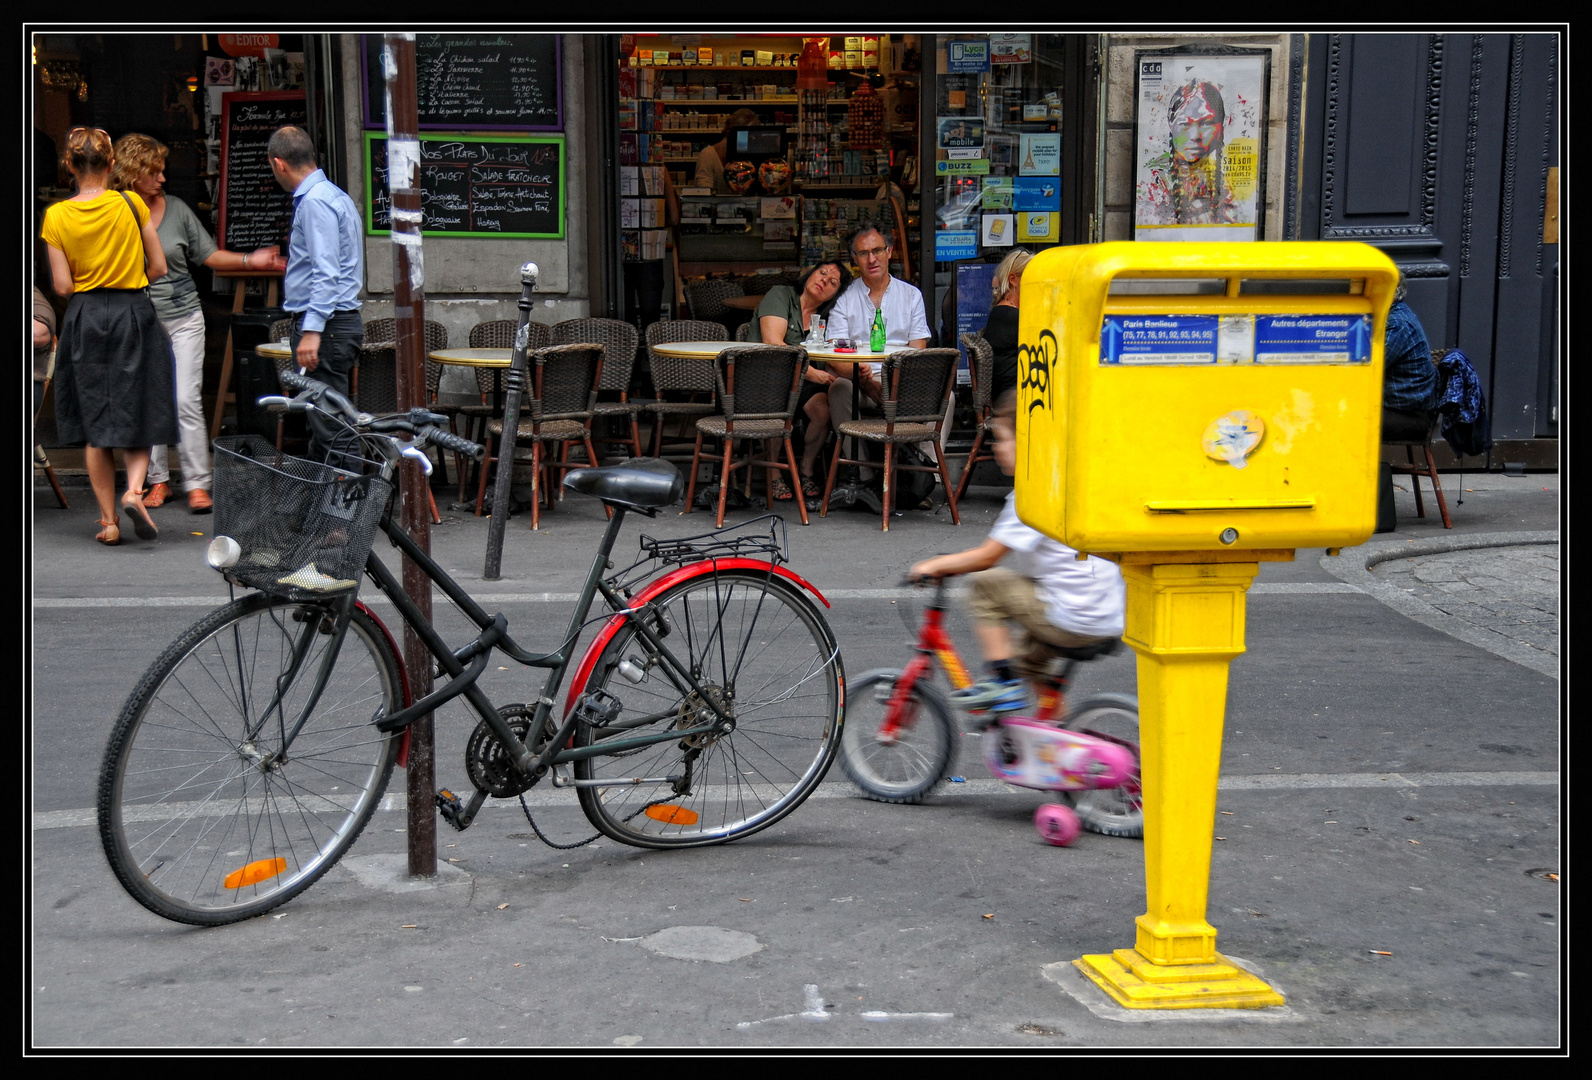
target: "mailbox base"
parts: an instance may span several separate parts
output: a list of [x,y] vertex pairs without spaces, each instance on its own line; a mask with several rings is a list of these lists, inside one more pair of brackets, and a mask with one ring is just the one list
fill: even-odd
[[1133,948],[1117,949],[1111,954],[1091,954],[1074,961],[1074,965],[1116,1002],[1127,1008],[1150,1009],[1207,1008],[1266,1008],[1285,1004],[1284,997],[1259,978],[1239,967],[1220,953],[1215,953],[1216,963],[1200,964],[1156,965]]

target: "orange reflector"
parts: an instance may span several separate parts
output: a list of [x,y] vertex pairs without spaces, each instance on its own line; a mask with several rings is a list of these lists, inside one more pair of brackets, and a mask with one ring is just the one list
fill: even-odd
[[700,816],[695,812],[683,807],[666,805],[656,805],[645,808],[645,815],[655,820],[666,823],[685,825],[697,824]]
[[261,860],[249,864],[229,874],[224,880],[224,887],[230,889],[238,889],[278,875],[286,868],[285,858],[277,858]]

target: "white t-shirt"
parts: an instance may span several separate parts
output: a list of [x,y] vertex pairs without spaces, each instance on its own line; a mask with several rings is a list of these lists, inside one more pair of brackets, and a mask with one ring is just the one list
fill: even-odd
[[1010,493],[988,537],[1012,550],[1002,564],[1036,582],[1036,595],[1045,606],[1047,621],[1061,629],[1087,636],[1120,637],[1124,630],[1125,584],[1119,567],[1114,563],[1092,555],[1080,562],[1074,549],[1043,534],[1023,523],[1015,512],[1015,492]]
[[[867,282],[859,277],[838,297],[827,323],[829,338],[850,338],[859,346],[859,352],[866,352],[875,311],[882,309],[886,325],[887,348],[905,348],[910,340],[929,339],[931,335],[921,292],[909,283],[890,277],[880,308],[875,309]],[[873,361],[870,366],[877,375],[882,364]]]

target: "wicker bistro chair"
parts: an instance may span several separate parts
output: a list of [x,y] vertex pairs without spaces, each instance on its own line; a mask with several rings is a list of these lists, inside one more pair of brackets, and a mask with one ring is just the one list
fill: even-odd
[[[463,418],[466,425],[465,437],[477,442],[481,441],[480,428],[500,412],[497,393],[503,369],[473,368],[480,402],[459,405],[451,404],[436,404],[442,365],[428,360],[427,371],[427,386],[434,410],[450,415],[450,429],[458,433],[457,418]],[[517,319],[498,319],[481,322],[471,328],[468,338],[468,348],[513,348],[518,325]],[[527,352],[553,345],[551,328],[548,324],[531,321],[527,323]],[[459,502],[466,501],[467,466],[462,455],[455,455],[459,473]]]
[[709,358],[692,359],[665,356],[653,351],[652,346],[670,342],[695,341],[728,341],[728,334],[725,325],[699,320],[683,319],[679,320],[661,320],[650,325],[646,332],[650,372],[657,399],[647,403],[646,410],[652,414],[653,424],[650,457],[664,457],[663,432],[669,416],[682,417],[680,440],[687,439],[686,422],[717,411],[715,361]]
[[[691,512],[704,438],[718,439],[722,445],[722,466],[720,472],[716,527],[723,526],[728,488],[734,469],[759,465],[766,471],[788,471],[791,490],[800,492],[800,477],[791,439],[794,415],[808,360],[806,349],[791,346],[733,345],[720,352],[715,371],[722,414],[697,420],[697,438],[686,501],[687,513]],[[768,458],[757,460],[750,453],[740,462],[732,462],[733,444],[738,440],[779,440],[783,443],[784,463]],[[804,526],[810,522],[803,499],[794,500]],[[767,505],[772,509],[772,478],[767,478]]]
[[[531,380],[523,401],[516,433],[516,448],[529,443],[532,467],[532,529],[539,529],[542,496],[548,496],[548,509],[552,509],[554,485],[543,483],[542,471],[565,470],[578,466],[566,462],[564,452],[571,442],[582,445],[589,461],[596,461],[589,432],[603,363],[603,349],[596,344],[551,345],[537,350],[529,356]],[[482,515],[490,464],[496,459],[492,451],[494,444],[500,445],[504,427],[504,419],[495,417],[487,425],[487,455],[482,463],[475,514]],[[546,444],[556,444],[560,450],[556,461]],[[507,512],[506,506],[494,512]]]
[[[826,516],[840,463],[873,464],[864,460],[843,458],[843,436],[884,444],[882,529],[887,532],[893,503],[892,473],[897,469],[937,472],[945,489],[953,523],[960,524],[955,494],[949,484],[944,453],[938,436],[954,387],[960,355],[953,347],[892,352],[884,357],[882,376],[883,391],[882,418],[860,418],[840,424],[820,514]],[[936,466],[898,465],[895,461],[895,446],[899,444],[932,442],[936,461]]]
[[974,468],[978,463],[996,460],[986,441],[991,435],[989,420],[992,407],[991,390],[993,383],[993,349],[980,334],[964,333],[959,338],[969,357],[973,409],[977,426],[975,437],[959,478],[953,497],[958,503],[963,498]]
[[[396,320],[391,318],[379,318],[365,322],[359,368],[363,367],[366,353],[386,346],[395,348],[397,336]],[[425,341],[424,348],[428,357],[430,352],[448,347],[448,334],[445,326],[438,322],[427,319],[424,324]],[[350,387],[356,397],[359,392],[360,371],[357,367]],[[434,396],[428,358],[426,379],[428,398]]]
[[736,320],[737,313],[724,305],[723,300],[728,297],[745,295],[743,287],[739,282],[723,279],[710,278],[700,281],[688,282],[685,286],[687,302],[692,319],[719,322],[728,325]]
[[557,344],[598,343],[603,349],[603,371],[599,398],[594,407],[594,421],[605,426],[608,421],[617,420],[628,427],[628,435],[613,436],[605,434],[600,426],[591,441],[594,445],[615,444],[629,447],[631,457],[643,457],[639,436],[638,414],[646,407],[646,400],[631,400],[629,393],[639,342],[636,326],[620,320],[603,318],[569,319],[552,327],[553,342]]
[[756,343],[761,342],[760,331],[757,319],[753,318],[736,327],[734,336],[737,342]]

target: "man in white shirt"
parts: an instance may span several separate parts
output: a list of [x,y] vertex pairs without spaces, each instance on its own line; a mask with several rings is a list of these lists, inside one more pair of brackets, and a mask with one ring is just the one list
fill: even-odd
[[[905,348],[919,349],[927,346],[931,333],[921,292],[909,283],[892,277],[888,270],[894,240],[888,231],[871,222],[863,225],[850,239],[851,258],[861,273],[838,298],[827,322],[829,338],[849,338],[862,354],[869,352],[869,339],[875,313],[882,311],[885,322],[887,352]],[[829,368],[837,376],[828,389],[831,423],[835,429],[852,418],[853,377],[859,381],[862,410],[877,414],[882,391],[879,379],[880,362],[850,363],[828,361]]]

